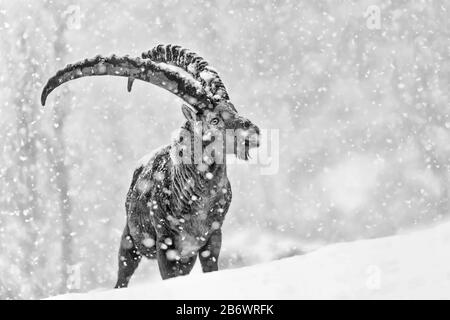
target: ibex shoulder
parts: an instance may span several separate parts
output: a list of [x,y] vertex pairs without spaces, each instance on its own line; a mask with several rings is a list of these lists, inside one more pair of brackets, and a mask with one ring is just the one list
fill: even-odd
[[141,167],[145,167],[152,166],[152,164],[158,155],[167,151],[168,146],[162,146],[160,147],[155,149],[141,158],[137,163],[135,170],[137,170],[141,168]]

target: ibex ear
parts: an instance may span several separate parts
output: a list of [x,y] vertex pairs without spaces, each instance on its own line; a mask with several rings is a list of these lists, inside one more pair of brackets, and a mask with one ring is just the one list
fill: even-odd
[[197,115],[195,110],[191,107],[187,105],[183,104],[182,106],[182,110],[183,114],[188,121],[190,121],[195,122],[197,119]]

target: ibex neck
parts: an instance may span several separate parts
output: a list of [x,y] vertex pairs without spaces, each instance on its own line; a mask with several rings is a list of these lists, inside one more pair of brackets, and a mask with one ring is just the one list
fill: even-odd
[[208,199],[215,196],[228,182],[226,171],[226,164],[211,163],[207,164],[203,162],[199,163],[198,159],[192,154],[191,158],[181,157],[181,154],[193,146],[194,138],[193,136],[190,142],[176,137],[171,147],[171,156],[173,164],[172,171],[172,177],[173,181],[172,188],[172,192],[175,207],[177,212],[184,214],[197,210],[203,210]]

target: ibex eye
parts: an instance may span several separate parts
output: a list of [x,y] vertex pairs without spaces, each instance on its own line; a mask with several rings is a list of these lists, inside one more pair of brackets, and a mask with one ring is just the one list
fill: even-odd
[[213,125],[217,125],[219,123],[219,119],[218,118],[214,118],[209,122]]

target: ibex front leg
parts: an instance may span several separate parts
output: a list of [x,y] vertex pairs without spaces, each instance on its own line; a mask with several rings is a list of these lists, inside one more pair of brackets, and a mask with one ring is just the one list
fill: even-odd
[[136,269],[137,268],[142,257],[135,246],[133,241],[130,235],[128,225],[127,225],[124,230],[121,241],[119,252],[118,267],[119,267],[118,274],[118,279],[115,288],[127,287],[130,279]]
[[210,272],[218,270],[218,259],[220,252],[222,241],[222,234],[221,229],[216,229],[211,235],[207,243],[199,252],[199,256],[203,272]]

